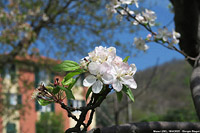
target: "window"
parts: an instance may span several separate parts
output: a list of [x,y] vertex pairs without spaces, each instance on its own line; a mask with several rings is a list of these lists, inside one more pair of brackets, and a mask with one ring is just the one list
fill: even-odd
[[6,128],[7,132],[5,133],[17,133],[16,130],[16,125],[13,123],[7,123]]
[[[86,105],[85,100],[68,100],[68,106],[75,107],[73,108],[78,108],[82,107]],[[75,111],[72,113],[80,113],[80,111]]]
[[36,68],[35,71],[35,88],[37,88],[40,83],[43,82],[45,86],[46,85],[48,85],[51,81],[53,84],[54,74],[44,69],[40,69]]
[[14,106],[18,104],[17,103],[18,99],[17,101],[18,96],[15,94],[10,94],[10,100],[9,98],[10,102],[9,101],[10,105]]
[[6,64],[3,69],[3,70],[1,74],[2,78],[9,79],[11,79],[12,82],[15,81],[16,75],[16,68],[14,64]]
[[16,107],[17,105],[21,105],[22,103],[21,95],[19,94],[11,93],[7,93],[6,95],[7,103],[9,106],[10,107]]
[[77,81],[75,85],[79,87],[82,86],[83,86],[83,81],[85,77],[84,76],[86,75],[82,74],[81,74],[79,79]]
[[35,103],[36,111],[43,112],[54,112],[55,110],[55,108],[54,105],[55,107],[54,103],[48,104],[50,105],[43,106],[39,105],[39,104],[36,99]]
[[[48,85],[51,81],[53,84],[54,74],[50,72],[45,69],[43,69],[35,68],[35,88],[37,88],[42,81],[44,84],[44,85]],[[39,105],[39,104],[36,99],[35,103],[35,107],[36,111],[43,112],[54,112],[55,108],[54,110],[54,103],[52,103],[46,106],[43,106]]]

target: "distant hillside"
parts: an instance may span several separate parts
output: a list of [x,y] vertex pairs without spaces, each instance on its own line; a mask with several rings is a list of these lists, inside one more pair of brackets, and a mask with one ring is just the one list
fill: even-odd
[[[165,121],[196,121],[197,119],[195,113],[194,107],[192,102],[191,93],[189,87],[190,76],[192,71],[192,67],[185,61],[181,60],[173,60],[160,66],[153,67],[145,70],[137,72],[135,78],[139,87],[135,90],[133,92],[135,96],[135,102],[131,104],[131,114],[132,116],[131,121],[156,121],[160,120]],[[101,107],[97,111],[97,123],[99,126],[103,126],[115,124],[114,123],[115,118],[114,113],[114,103],[115,95],[113,92],[106,100]],[[127,99],[128,98],[124,97],[123,101],[117,104],[118,108],[122,110],[119,114],[119,123],[128,123],[127,108],[123,105],[127,105]],[[103,118],[103,120],[100,119]]]

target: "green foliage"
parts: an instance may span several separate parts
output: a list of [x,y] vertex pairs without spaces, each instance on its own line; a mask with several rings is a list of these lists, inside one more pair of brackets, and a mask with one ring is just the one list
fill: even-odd
[[64,61],[60,64],[56,65],[53,69],[56,71],[60,71],[58,72],[63,71],[72,71],[76,70],[80,68],[80,65],[79,64],[75,62],[70,60],[65,60],[67,61]]
[[64,131],[64,125],[63,121],[64,121],[62,114],[58,114],[46,112],[45,113],[41,113],[40,120],[36,122],[36,133],[63,133]]
[[74,85],[75,85],[79,78],[78,76],[74,81],[73,79],[73,81],[68,87],[69,90],[71,90]]
[[82,74],[84,71],[85,70],[79,69],[68,73],[64,78],[61,83],[63,84],[61,85],[69,85],[74,83],[75,82],[77,81],[73,78],[74,76]]
[[198,119],[195,111],[190,109],[185,108],[181,108],[179,109],[174,109],[168,110],[166,114],[160,115],[162,114],[157,115],[159,114],[154,114],[148,115],[150,116],[146,118],[141,121],[164,121],[179,122],[183,122],[187,121],[192,122],[198,122]]
[[53,102],[51,102],[46,100],[40,99],[38,99],[38,103],[42,106],[45,106],[51,103]]
[[75,98],[71,90],[71,89],[63,87],[64,86],[57,86],[59,89],[65,91],[65,93],[67,97],[67,99],[75,99]]
[[196,113],[194,110],[183,108],[179,109],[175,109],[169,110],[166,114],[162,116],[162,119],[166,121],[181,121],[185,122],[183,121],[197,122],[198,120]]
[[127,62],[130,57],[131,56],[126,56],[123,61],[123,62]]
[[64,78],[61,83],[63,84],[61,85],[67,86],[73,83],[74,81],[75,83],[75,79],[73,78],[72,78],[65,80],[65,78]]
[[130,88],[125,85],[123,85],[123,87],[122,91],[126,94],[127,94],[127,95],[134,103],[134,97],[132,92]]
[[60,90],[61,89],[57,86],[55,87],[54,88],[52,92],[53,94],[57,94]]
[[120,92],[116,92],[117,98],[119,102],[122,100],[123,94],[121,91]]

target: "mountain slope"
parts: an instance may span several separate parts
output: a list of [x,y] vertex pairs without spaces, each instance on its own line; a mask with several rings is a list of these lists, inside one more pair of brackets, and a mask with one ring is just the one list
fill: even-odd
[[164,64],[160,66],[156,66],[151,68],[145,69],[147,70],[137,72],[135,77],[138,87],[136,90],[132,90],[135,96],[135,102],[130,104],[129,113],[129,117],[128,119],[127,98],[128,97],[124,96],[122,101],[114,104],[116,97],[114,93],[107,97],[106,101],[101,105],[100,109],[97,109],[97,125],[102,126],[106,126],[114,124],[118,112],[118,119],[119,123],[126,123],[131,120],[131,121],[193,121],[197,120],[195,113],[194,107],[192,102],[191,93],[189,87],[190,76],[192,71],[192,67],[185,61],[179,60],[172,60],[172,61]]

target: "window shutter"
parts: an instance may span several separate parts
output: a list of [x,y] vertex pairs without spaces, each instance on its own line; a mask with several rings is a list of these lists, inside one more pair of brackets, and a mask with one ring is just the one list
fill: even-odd
[[7,123],[6,127],[7,133],[16,133],[16,125],[13,123]]
[[14,82],[16,78],[16,67],[13,63],[10,68],[10,71],[11,81]]
[[53,103],[51,103],[51,112],[55,112],[55,104]]
[[20,104],[21,106],[22,102],[22,95],[18,94],[17,99],[17,104]]
[[9,108],[10,106],[10,94],[9,93],[5,93],[6,100],[6,104],[7,104]]
[[67,104],[69,105],[67,106],[73,107],[73,103],[72,100],[68,100]]
[[5,70],[4,66],[1,70],[1,78],[4,78],[5,76]]
[[85,100],[82,100],[82,107],[85,106],[86,106],[86,104]]
[[37,88],[39,84],[39,69],[37,68],[35,68],[35,88]]
[[54,83],[54,79],[55,75],[53,72],[51,72],[50,77],[50,82],[53,83]]
[[35,100],[35,110],[38,111],[40,110],[40,106],[37,100]]

